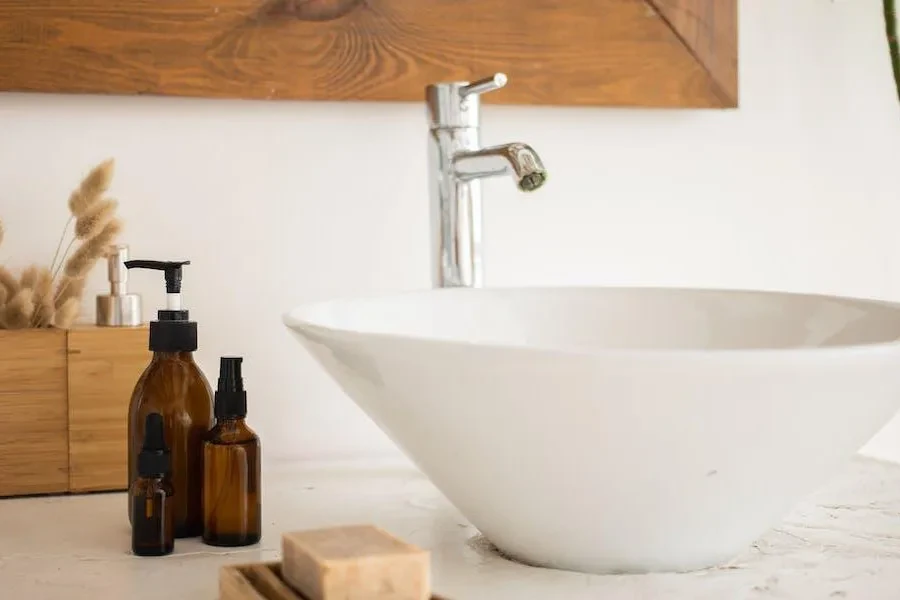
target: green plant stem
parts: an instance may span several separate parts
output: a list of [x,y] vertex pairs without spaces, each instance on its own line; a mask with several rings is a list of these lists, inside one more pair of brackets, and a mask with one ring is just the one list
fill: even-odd
[[883,0],[883,7],[887,40],[888,40],[892,69],[898,96],[898,100],[900,100],[900,44],[898,46],[897,17],[895,0]]

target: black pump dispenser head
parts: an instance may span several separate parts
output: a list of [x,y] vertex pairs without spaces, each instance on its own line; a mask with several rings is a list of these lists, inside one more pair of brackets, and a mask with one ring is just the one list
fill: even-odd
[[171,466],[170,452],[165,443],[164,434],[163,419],[160,414],[154,412],[147,415],[145,422],[145,429],[143,445],[137,459],[138,473],[140,477],[155,477],[169,474]]
[[216,419],[242,418],[246,416],[247,409],[246,394],[243,385],[241,369],[243,357],[220,357],[220,371],[215,398],[214,410]]
[[158,270],[164,271],[167,296],[167,304],[166,309],[158,311],[158,320],[150,323],[150,350],[156,352],[194,352],[197,348],[197,323],[189,320],[189,311],[182,307],[181,289],[182,285],[182,266],[190,264],[190,261],[171,261],[129,260],[124,263],[128,269],[136,268]]
[[190,261],[163,261],[141,260],[129,260],[124,263],[128,269],[137,268],[160,270],[164,270],[167,296],[167,310],[172,311],[182,311],[181,302],[182,266],[191,264]]

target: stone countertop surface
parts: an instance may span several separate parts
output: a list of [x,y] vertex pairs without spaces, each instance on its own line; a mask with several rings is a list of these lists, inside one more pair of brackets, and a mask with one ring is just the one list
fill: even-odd
[[204,546],[199,540],[177,540],[174,554],[160,558],[140,558],[132,556],[124,493],[0,500],[0,597],[25,600],[62,599],[204,600],[217,598],[218,569],[224,564],[279,560],[281,532],[352,523],[374,523],[415,544],[431,550],[434,591],[452,600],[580,600],[584,599],[629,600],[831,599],[892,600],[900,599],[900,465],[857,457],[823,489],[803,501],[786,519],[733,561],[717,568],[692,573],[600,576],[522,566],[499,556],[420,473],[404,463],[284,463],[267,465],[264,473],[263,540],[255,547],[227,550]]

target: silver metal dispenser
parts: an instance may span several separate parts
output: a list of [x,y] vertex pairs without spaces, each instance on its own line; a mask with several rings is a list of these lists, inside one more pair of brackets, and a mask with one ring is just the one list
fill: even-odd
[[129,259],[129,247],[125,245],[114,245],[109,248],[108,263],[108,277],[110,285],[110,293],[106,295],[98,295],[96,299],[96,322],[97,326],[122,327],[133,327],[143,324],[141,298],[138,294],[128,293],[127,287],[128,275],[128,270],[124,263]]

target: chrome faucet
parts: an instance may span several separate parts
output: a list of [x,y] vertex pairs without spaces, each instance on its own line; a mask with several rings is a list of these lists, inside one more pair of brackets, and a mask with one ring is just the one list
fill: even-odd
[[473,82],[453,82],[432,84],[425,88],[429,123],[429,173],[432,243],[432,278],[434,287],[479,287],[483,285],[484,271],[481,246],[482,218],[481,195],[481,178],[510,174],[521,191],[534,191],[545,183],[547,175],[540,157],[530,146],[520,142],[482,148],[480,142],[480,95],[503,87],[508,80],[504,74],[498,73],[491,77]]

